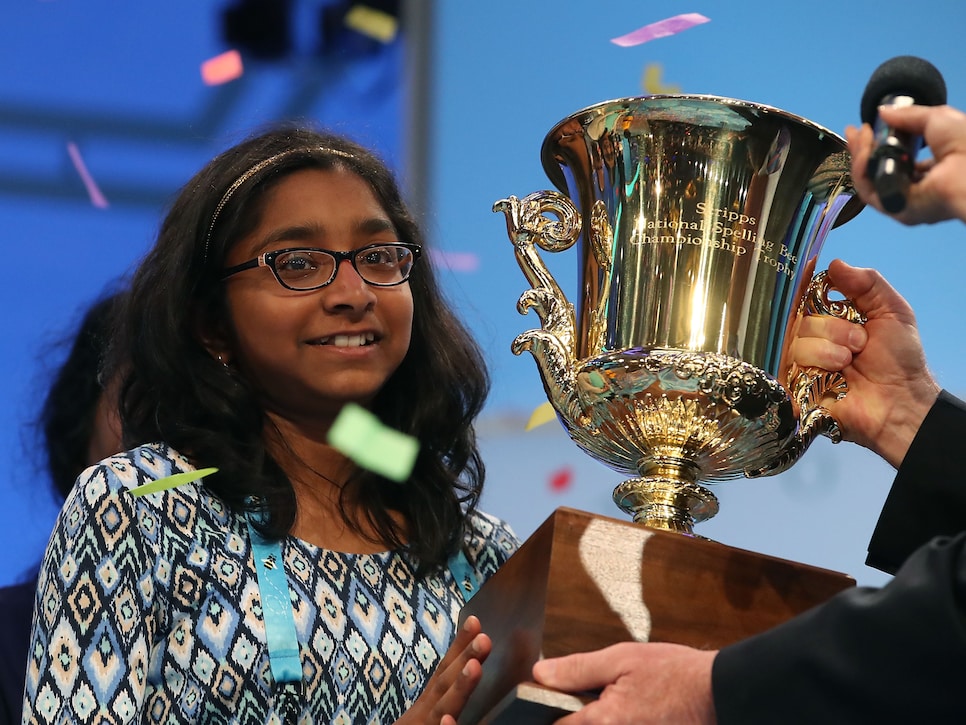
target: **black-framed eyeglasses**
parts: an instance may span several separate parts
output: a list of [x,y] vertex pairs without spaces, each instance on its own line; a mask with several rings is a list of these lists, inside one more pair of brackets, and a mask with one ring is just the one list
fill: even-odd
[[335,251],[316,248],[289,248],[263,253],[256,258],[223,270],[223,280],[245,270],[265,266],[270,268],[278,282],[285,288],[296,291],[308,291],[318,289],[331,283],[336,277],[339,267],[343,261],[349,260],[360,277],[370,286],[387,287],[401,284],[409,279],[413,266],[422,253],[420,245],[402,242],[372,244],[350,251]]

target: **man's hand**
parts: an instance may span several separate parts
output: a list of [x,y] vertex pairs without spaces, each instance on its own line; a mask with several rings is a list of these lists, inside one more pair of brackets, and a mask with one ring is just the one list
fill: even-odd
[[911,307],[876,270],[851,267],[838,259],[829,264],[829,279],[839,292],[855,302],[869,319],[864,327],[830,316],[812,315],[802,318],[790,346],[790,358],[800,366],[815,366],[832,371],[842,371],[850,390],[843,399],[832,404],[829,408],[842,428],[843,437],[873,450],[895,467],[899,466],[923,420],[940,392],[940,388],[929,372]]
[[[937,222],[955,218],[966,222],[966,114],[949,106],[914,106],[900,107],[885,106],[879,109],[880,118],[894,128],[923,137],[933,157],[917,164],[917,176],[908,190],[905,208],[893,217],[906,225]],[[871,126],[864,124],[861,128],[847,127],[846,134],[852,159],[852,176],[860,197],[867,203],[882,211],[882,207],[867,171],[868,160],[874,148],[874,135]]]
[[650,723],[673,723],[677,725],[702,725],[716,722],[711,687],[711,666],[717,651],[704,651],[676,644],[626,642],[597,651],[538,661],[533,668],[534,679],[542,685],[566,692],[601,690],[599,698],[577,712],[556,721],[562,725],[588,725],[592,723],[643,725]]

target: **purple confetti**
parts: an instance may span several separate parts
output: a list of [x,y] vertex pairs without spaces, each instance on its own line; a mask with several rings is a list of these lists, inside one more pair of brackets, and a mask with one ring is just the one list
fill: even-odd
[[477,254],[469,253],[451,252],[435,249],[429,250],[434,262],[440,266],[455,272],[473,272],[477,271],[480,265],[480,260]]
[[76,144],[72,142],[68,142],[67,149],[73,163],[87,190],[92,203],[95,206],[102,209],[109,207],[108,202],[87,169]]
[[650,24],[625,35],[612,39],[611,42],[619,46],[628,47],[642,44],[651,40],[676,34],[697,25],[709,22],[709,18],[697,13],[686,13]]

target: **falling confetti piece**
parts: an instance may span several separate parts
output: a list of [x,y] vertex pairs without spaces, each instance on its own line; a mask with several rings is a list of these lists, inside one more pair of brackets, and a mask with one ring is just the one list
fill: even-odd
[[93,205],[99,208],[106,208],[110,205],[99,189],[95,181],[88,171],[76,144],[72,142],[68,142],[67,149],[75,168],[82,180],[85,186]]
[[235,50],[231,50],[204,61],[201,65],[201,74],[203,82],[207,85],[220,85],[231,81],[243,75],[243,65],[242,58],[239,52]]
[[525,432],[531,430],[552,420],[556,419],[556,412],[550,402],[546,402],[535,409],[531,415],[525,428]]
[[354,403],[344,405],[329,432],[327,441],[361,467],[398,482],[405,481],[409,476],[415,463],[419,448],[419,442],[413,437],[384,426],[375,415]]
[[131,495],[137,497],[165,490],[198,480],[218,471],[218,469],[214,467],[189,471],[159,479],[139,486],[130,490]]
[[663,71],[661,64],[652,63],[646,66],[642,81],[642,85],[645,91],[650,94],[677,94],[681,92],[680,87],[672,85],[664,85],[661,79]]
[[572,468],[568,466],[560,469],[553,473],[549,480],[549,486],[552,491],[557,492],[562,492],[569,488],[573,482],[574,476]]
[[478,270],[480,265],[480,260],[478,255],[471,253],[465,253],[449,252],[435,249],[430,251],[433,262],[452,271],[463,272],[474,272]]
[[395,17],[382,11],[363,5],[354,5],[345,16],[346,26],[362,34],[375,39],[383,43],[389,43],[395,38],[398,28],[398,23]]
[[611,42],[619,46],[626,47],[636,46],[657,38],[670,36],[688,29],[697,25],[709,22],[709,18],[703,16],[697,13],[687,13],[662,20],[645,26],[625,35],[612,39]]

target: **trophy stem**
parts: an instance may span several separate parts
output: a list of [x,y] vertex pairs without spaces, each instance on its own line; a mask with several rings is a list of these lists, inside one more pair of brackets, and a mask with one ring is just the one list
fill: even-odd
[[712,492],[696,483],[700,472],[694,462],[677,458],[662,458],[658,460],[643,460],[640,465],[641,477],[626,480],[616,487],[613,493],[613,500],[625,512],[632,515],[635,523],[650,527],[694,536],[693,526],[714,516],[718,511],[718,500]]

